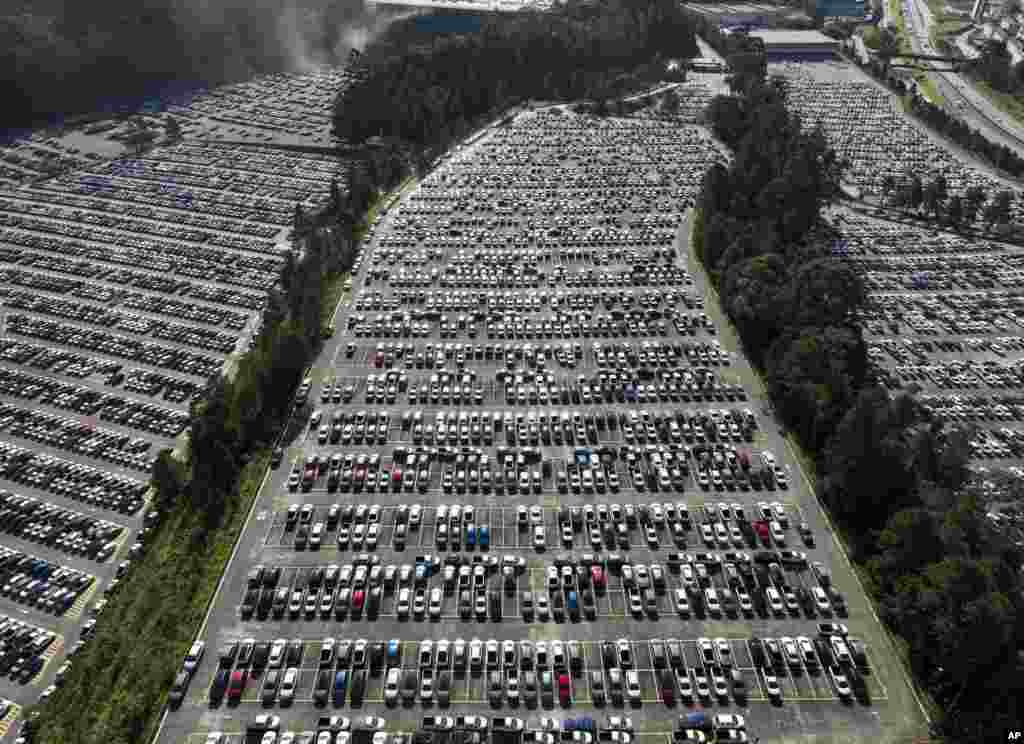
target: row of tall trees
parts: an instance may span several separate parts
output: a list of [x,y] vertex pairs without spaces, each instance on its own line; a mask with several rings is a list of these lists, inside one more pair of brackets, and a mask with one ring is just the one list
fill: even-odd
[[926,688],[941,713],[935,727],[950,742],[999,741],[1020,717],[1020,702],[1024,697],[1024,620],[1021,572],[1022,552],[1006,535],[995,530],[987,519],[984,493],[970,480],[967,467],[970,451],[967,434],[933,419],[909,392],[891,396],[885,388],[871,386],[861,391],[828,444],[821,469],[821,493],[851,541],[852,558],[863,569],[883,621],[906,641],[909,663],[917,680]]
[[[738,95],[713,99],[705,116],[718,135],[735,149],[732,165],[714,165],[706,173],[696,213],[695,246],[753,362],[761,368],[780,415],[815,459],[820,493],[851,543],[853,557],[868,580],[882,619],[906,641],[913,670],[943,712],[935,728],[951,742],[1000,740],[1019,718],[1024,691],[1022,551],[989,525],[980,491],[968,475],[969,445],[966,433],[935,420],[910,393],[895,394],[867,383],[867,356],[857,316],[867,300],[863,282],[850,266],[824,252],[828,229],[818,221],[820,206],[835,194],[842,165],[817,131],[801,134],[800,121],[786,110],[782,86],[739,74],[730,81]],[[950,217],[958,208],[999,220],[1009,209],[1001,194],[985,207],[985,194],[973,191],[956,202],[939,178],[926,185],[911,177],[899,186],[910,203]]]
[[888,175],[883,179],[882,189],[884,203],[901,208],[905,211],[914,211],[955,228],[973,226],[979,218],[989,229],[998,226],[1007,226],[1011,222],[1014,193],[1009,190],[1001,190],[990,200],[985,190],[979,186],[970,186],[964,194],[949,194],[947,179],[940,175],[925,183],[918,174],[909,173],[898,179],[892,175]]
[[741,95],[714,97],[705,115],[718,136],[735,150],[731,165],[714,164],[705,176],[698,205],[695,235],[697,253],[719,289],[722,305],[736,325],[751,361],[764,369],[781,417],[813,451],[823,447],[863,380],[866,369],[866,347],[853,319],[865,300],[864,284],[848,264],[829,255],[813,237],[822,206],[836,193],[843,165],[818,130],[803,132],[799,117],[790,113],[785,104],[783,88],[779,81],[765,82],[754,75],[735,74],[730,82]]
[[645,78],[655,81],[663,76],[666,58],[696,56],[697,50],[692,24],[673,0],[644,0],[638,3],[614,0],[598,5],[573,1],[545,13],[526,11],[485,18],[478,31],[461,32],[459,24],[448,24],[458,31],[432,34],[425,40],[418,17],[395,23],[364,58],[370,69],[366,82],[346,90],[336,103],[335,132],[353,142],[377,135],[397,138],[423,146],[438,147],[469,132],[475,119],[525,100],[599,99],[616,98]]

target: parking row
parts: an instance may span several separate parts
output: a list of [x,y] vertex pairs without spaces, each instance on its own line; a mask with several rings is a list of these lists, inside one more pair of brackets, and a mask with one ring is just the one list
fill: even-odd
[[43,668],[47,659],[55,653],[61,642],[60,637],[55,633],[7,616],[0,615],[0,674],[23,684],[31,682]]
[[0,595],[14,602],[58,615],[64,615],[94,584],[96,579],[93,575],[54,563],[23,552],[0,546]]
[[176,220],[151,221],[124,214],[116,214],[107,210],[97,211],[62,206],[46,192],[36,192],[35,196],[40,201],[32,201],[22,198],[20,194],[6,198],[0,197],[0,211],[15,214],[37,215],[49,219],[73,222],[82,222],[125,233],[161,237],[256,253],[275,253],[279,251],[273,240],[248,236],[222,233],[194,228]]
[[142,506],[143,497],[148,487],[146,482],[109,472],[103,469],[47,455],[41,455],[7,443],[0,443],[0,477],[21,484],[91,505],[126,514],[134,514]]
[[[198,326],[189,326],[159,320],[135,313],[129,313],[85,303],[80,303],[22,291],[8,291],[4,298],[5,305],[17,310],[56,317],[73,321],[152,337],[206,350],[227,353],[233,349],[237,341],[236,335]],[[0,275],[0,280],[6,278]]]
[[48,446],[146,472],[152,468],[151,441],[88,425],[80,420],[56,416],[31,409],[0,402],[0,431],[12,436],[37,442]]
[[[335,409],[326,417],[323,409],[314,409],[310,419],[310,435],[315,434],[318,444],[383,444],[394,441],[410,441],[416,445],[495,445],[495,439],[508,446],[546,446],[578,443],[584,445],[601,440],[650,445],[691,445],[698,451],[715,443],[752,443],[758,430],[757,418],[750,408],[691,410],[659,407],[653,411],[645,409],[587,411],[550,409],[532,410],[525,413],[478,411],[431,411],[418,408],[406,409],[399,420],[392,421],[391,411]],[[326,382],[321,400],[331,394],[331,386]]]
[[406,620],[458,620],[497,621],[520,618],[526,622],[580,622],[630,614],[638,619],[666,617],[765,618],[846,616],[846,598],[833,587],[828,569],[799,551],[787,550],[748,553],[679,552],[652,556],[652,564],[633,562],[616,553],[605,558],[586,553],[580,561],[562,555],[546,567],[528,567],[524,559],[513,555],[498,556],[419,556],[415,564],[385,564],[373,553],[354,556],[355,563],[297,567],[292,566],[256,567],[249,575],[239,611],[243,619],[298,619],[375,620],[382,616]]
[[180,241],[164,242],[148,238],[127,238],[111,230],[74,223],[50,221],[34,217],[0,212],[0,240],[31,248],[83,259],[93,259],[134,268],[143,267],[151,271],[161,271],[203,281],[212,280],[253,290],[264,290],[273,284],[275,270],[281,261],[274,258],[264,258],[251,254],[234,253],[229,250],[197,246]]
[[0,392],[19,399],[74,412],[86,417],[92,417],[128,428],[135,429],[170,438],[181,433],[188,421],[188,412],[154,404],[147,403],[44,376],[0,367]]
[[[460,291],[406,290],[386,291],[366,288],[353,300],[352,307],[356,312],[387,311],[419,307],[428,312],[444,313],[458,311],[480,312],[482,308],[519,313],[538,313],[549,307],[580,311],[602,307],[608,312],[620,307],[620,315],[646,315],[647,311],[664,307],[663,312],[687,317],[692,324],[712,333],[715,328],[704,320],[703,299],[691,291],[670,288],[663,291],[633,290],[580,290],[570,291],[559,289],[554,292],[486,291]],[[595,256],[568,250],[548,254],[547,261],[600,261],[615,249],[608,249]],[[410,260],[402,251],[391,254],[384,247],[376,247],[373,255],[393,263]],[[443,254],[436,252],[424,253],[416,261],[422,264],[443,259]],[[678,304],[684,306],[691,313],[683,313],[675,308]],[[628,262],[634,257],[623,255],[621,260]]]
[[168,346],[146,342],[126,336],[65,323],[50,321],[12,313],[7,316],[7,331],[16,335],[98,352],[112,356],[136,361],[172,371],[206,378],[218,371],[223,364],[223,360]]
[[[872,675],[864,643],[829,630],[814,638],[748,639],[738,638],[569,641],[430,640],[419,642],[323,639],[320,643],[282,639],[270,642],[251,639],[229,642],[220,651],[220,670],[215,674],[207,696],[217,705],[227,696],[229,704],[291,705],[294,701],[356,707],[367,703],[439,705],[486,703],[493,707],[616,706],[651,704],[746,704],[752,700],[833,700],[852,697],[848,677],[862,677],[858,686],[865,704],[873,700],[864,678]],[[776,675],[786,678],[787,696]]]
[[113,554],[117,540],[125,533],[125,528],[121,525],[68,509],[37,499],[0,490],[0,531],[27,541],[34,542],[74,555],[89,557],[99,561],[105,560]]

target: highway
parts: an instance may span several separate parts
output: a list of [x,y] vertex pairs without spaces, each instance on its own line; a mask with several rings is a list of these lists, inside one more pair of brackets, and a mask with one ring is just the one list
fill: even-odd
[[[1003,144],[1019,153],[1024,153],[1024,128],[994,106],[958,74],[931,70],[927,73],[939,92],[954,109],[953,113],[967,121],[991,141]],[[907,33],[914,53],[939,54],[938,50],[933,48],[928,37],[928,29],[930,25],[930,12],[924,0],[902,0]],[[923,62],[922,67],[933,67],[929,62]]]

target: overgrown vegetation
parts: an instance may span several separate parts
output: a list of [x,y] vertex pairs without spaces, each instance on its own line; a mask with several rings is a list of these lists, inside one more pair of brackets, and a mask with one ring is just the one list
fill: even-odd
[[329,206],[317,215],[296,214],[296,231],[301,253],[291,255],[281,271],[279,286],[269,293],[262,330],[241,362],[234,380],[213,379],[201,399],[193,404],[187,462],[177,462],[167,449],[160,453],[152,478],[154,504],[164,517],[145,554],[103,612],[94,639],[77,656],[61,690],[41,707],[36,741],[51,744],[136,744],[152,739],[168,690],[210,601],[266,469],[270,446],[284,426],[299,379],[321,345],[322,323],[334,308],[325,308],[324,296],[330,285],[351,268],[364,216],[380,189],[392,189],[409,171],[390,150],[375,151],[369,163],[351,167],[351,189],[343,194],[335,184]]
[[936,728],[952,742],[1000,740],[1019,718],[1024,682],[1021,551],[990,527],[977,491],[968,478],[969,449],[966,434],[931,418],[910,393],[891,394],[868,383],[866,350],[857,316],[867,297],[862,281],[849,265],[825,253],[818,208],[834,194],[842,167],[819,131],[801,134],[800,121],[786,110],[782,85],[742,76],[732,82],[738,97],[718,97],[711,102],[707,117],[719,136],[735,148],[732,166],[713,165],[705,175],[694,232],[695,249],[718,288],[724,309],[733,320],[753,363],[760,368],[778,412],[816,462],[820,494],[851,542],[852,556],[867,576],[883,621],[906,641],[911,668],[943,712]]
[[647,0],[637,3],[617,0],[600,4],[566,3],[547,13],[525,11],[484,18],[478,31],[432,34],[425,43],[416,18],[398,22],[386,32],[374,50],[365,57],[371,69],[367,80],[347,91],[336,107],[335,130],[341,136],[355,142],[380,134],[438,150],[471,130],[474,121],[528,99],[549,100],[616,98],[663,78],[668,58],[693,57],[698,53],[692,25],[674,0]]

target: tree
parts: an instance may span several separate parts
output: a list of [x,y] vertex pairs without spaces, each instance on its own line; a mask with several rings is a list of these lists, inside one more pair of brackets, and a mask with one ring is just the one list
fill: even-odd
[[915,173],[911,178],[907,204],[914,210],[920,208],[924,199],[924,193],[921,178]]
[[716,96],[711,100],[705,113],[705,117],[715,134],[724,142],[731,147],[735,147],[746,130],[748,125],[741,100],[734,96]]
[[166,115],[164,120],[165,126],[165,134],[167,139],[171,141],[179,140],[182,136],[182,129],[176,118],[170,115]]
[[949,224],[955,227],[959,227],[964,217],[964,206],[962,198],[958,195],[954,195],[949,201],[946,214]]
[[677,90],[673,88],[666,92],[662,98],[661,105],[662,112],[669,117],[673,117],[679,112],[680,106],[680,98]]
[[925,187],[923,192],[922,205],[926,214],[931,214],[937,217],[941,207],[941,201],[939,188],[935,181],[930,181]]
[[155,504],[161,512],[167,511],[175,505],[181,495],[187,479],[187,475],[184,465],[174,458],[171,448],[164,448],[158,454],[153,466],[151,478],[155,494]]
[[879,55],[887,59],[899,52],[899,40],[892,32],[885,28],[880,28],[878,35],[878,43]]
[[888,206],[888,197],[896,189],[896,182],[895,177],[891,174],[886,174],[883,179],[882,183],[883,205]]
[[970,186],[966,191],[965,217],[969,223],[973,223],[987,199],[987,196],[984,189],[979,186]]

